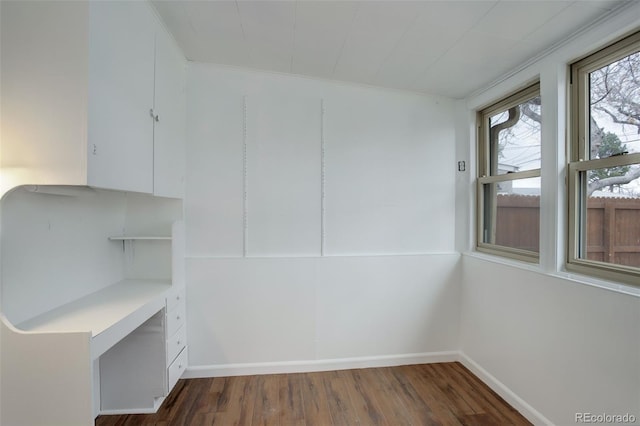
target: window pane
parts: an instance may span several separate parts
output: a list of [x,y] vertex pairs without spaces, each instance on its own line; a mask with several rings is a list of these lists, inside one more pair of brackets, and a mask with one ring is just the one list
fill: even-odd
[[538,177],[530,179],[520,179],[509,182],[496,183],[483,185],[484,210],[483,221],[484,219],[482,240],[485,243],[524,250],[539,253],[539,229],[540,181]]
[[[583,229],[584,241],[580,258],[615,264],[640,267],[640,165],[591,170],[586,173],[588,178],[587,189],[586,225]],[[602,186],[617,179],[623,182],[630,179],[629,183],[614,184],[607,186]],[[628,178],[638,175],[634,180]]]
[[500,113],[491,116],[489,120],[491,155],[491,175],[504,174],[512,172],[531,170],[540,168],[541,150],[541,104],[540,97],[538,96]]
[[590,121],[589,154],[591,159],[604,158],[626,152],[640,152],[640,51],[590,73],[589,78],[590,100]]

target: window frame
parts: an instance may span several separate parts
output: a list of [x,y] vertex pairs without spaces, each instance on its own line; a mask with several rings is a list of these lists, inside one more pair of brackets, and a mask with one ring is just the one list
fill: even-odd
[[491,146],[489,119],[496,114],[505,111],[514,106],[519,105],[531,99],[541,96],[540,82],[536,81],[490,105],[476,113],[477,131],[477,171],[478,169],[476,196],[476,230],[476,242],[475,247],[477,251],[532,263],[539,263],[540,256],[537,252],[484,242],[485,213],[485,196],[484,191],[485,185],[541,177],[541,167],[536,169],[498,174],[491,174],[491,167],[492,149],[496,149]]
[[640,51],[640,31],[633,34],[615,42],[592,54],[571,64],[570,68],[569,115],[569,133],[567,141],[568,156],[567,173],[567,202],[568,224],[566,261],[565,266],[567,270],[604,279],[640,286],[640,267],[635,267],[587,259],[579,257],[586,248],[581,246],[585,242],[586,220],[586,175],[588,171],[597,169],[640,164],[640,152],[595,159],[588,158],[590,150],[590,107],[589,74],[620,59]]

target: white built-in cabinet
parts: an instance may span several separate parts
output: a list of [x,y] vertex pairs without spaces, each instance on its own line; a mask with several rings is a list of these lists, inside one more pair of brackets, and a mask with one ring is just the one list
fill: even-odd
[[126,413],[155,412],[187,367],[182,209],[185,164],[185,59],[147,1],[77,1],[73,2],[11,1],[0,3],[1,102],[0,189],[2,213],[2,281],[0,323],[2,381],[0,424],[89,425],[99,413]]
[[[57,425],[91,425],[98,414],[147,413],[156,412],[187,368],[186,297],[184,277],[184,226],[181,220],[182,200],[133,193],[68,186],[22,186],[11,191],[2,201],[2,263],[0,330],[2,344],[0,394],[0,424]],[[114,235],[123,230],[125,235]]]
[[[148,11],[144,2],[92,2],[89,8],[89,52],[88,70],[89,74],[88,101],[88,184],[99,187],[148,193],[153,193],[154,98],[155,32],[153,17]],[[113,169],[117,164],[121,173],[113,173]]]
[[100,188],[140,192],[170,197],[182,197],[184,176],[185,92],[185,59],[147,2],[81,1],[77,2],[2,2],[2,159],[2,195],[12,187],[25,184],[54,185],[87,185]]

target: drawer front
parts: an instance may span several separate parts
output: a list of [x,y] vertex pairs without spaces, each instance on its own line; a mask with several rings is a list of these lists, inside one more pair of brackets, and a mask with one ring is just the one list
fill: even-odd
[[167,312],[167,338],[171,338],[185,322],[185,317],[186,305],[183,300],[172,310]]
[[185,298],[185,287],[179,287],[181,288],[172,289],[169,293],[166,298],[166,307],[167,311],[173,310],[179,303],[184,302]]
[[167,340],[167,359],[169,365],[176,357],[186,345],[186,327],[182,325],[176,333]]
[[184,348],[168,369],[168,378],[169,392],[171,391],[186,369],[187,359],[187,350],[188,349]]

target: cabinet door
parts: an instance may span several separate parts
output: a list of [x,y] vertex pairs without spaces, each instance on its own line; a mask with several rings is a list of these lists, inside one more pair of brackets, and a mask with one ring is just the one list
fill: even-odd
[[153,192],[153,120],[149,113],[153,107],[154,85],[154,18],[146,2],[90,2],[89,87],[87,172],[89,185],[106,188],[149,193]]
[[182,54],[168,34],[163,28],[159,28],[156,37],[155,99],[154,110],[158,116],[154,130],[154,194],[160,196],[182,198],[183,194],[185,167],[185,145],[186,129],[185,60]]

